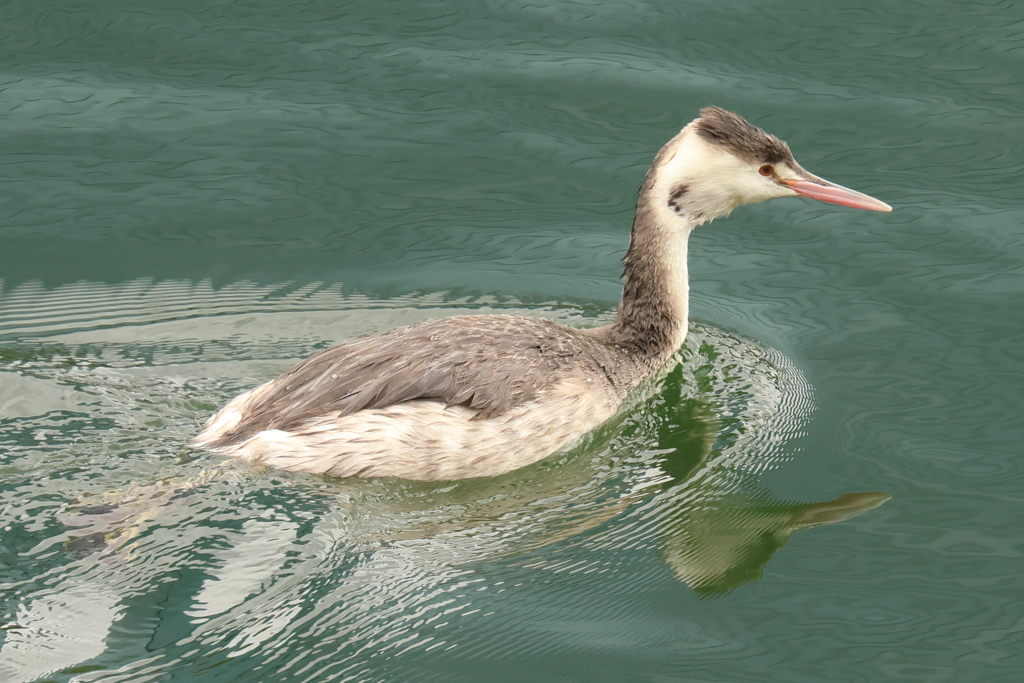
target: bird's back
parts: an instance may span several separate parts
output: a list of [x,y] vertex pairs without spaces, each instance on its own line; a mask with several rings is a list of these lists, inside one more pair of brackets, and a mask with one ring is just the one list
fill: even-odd
[[236,399],[210,421],[196,442],[208,448],[223,448],[269,430],[291,431],[325,414],[338,418],[418,400],[428,400],[469,409],[470,420],[491,420],[517,407],[539,400],[560,384],[571,384],[622,398],[644,375],[627,349],[603,340],[592,332],[567,328],[548,320],[516,316],[485,316],[450,317],[351,339],[308,358],[274,380]]

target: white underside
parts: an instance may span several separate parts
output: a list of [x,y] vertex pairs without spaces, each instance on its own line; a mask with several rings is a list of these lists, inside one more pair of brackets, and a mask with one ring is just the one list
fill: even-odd
[[[316,417],[289,431],[265,430],[236,444],[211,450],[280,469],[338,476],[380,477],[389,476],[418,480],[450,480],[497,475],[533,463],[561,449],[608,420],[621,404],[610,392],[563,384],[539,398],[494,418],[473,420],[473,410],[429,400],[411,401],[384,408],[364,410],[344,417],[329,414]],[[259,387],[234,399],[219,413],[212,417],[194,443],[201,448],[238,424],[247,404],[265,387]]]

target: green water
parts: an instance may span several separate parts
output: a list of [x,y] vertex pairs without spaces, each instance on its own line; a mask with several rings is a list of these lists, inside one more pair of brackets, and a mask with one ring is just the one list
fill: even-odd
[[[1023,209],[1024,9],[1014,3],[894,2],[353,2],[12,0],[0,6],[0,595],[0,681],[18,681],[588,681],[629,682],[1018,681],[1024,679],[1024,468],[1021,464],[1024,255]],[[690,245],[694,326],[678,367],[622,416],[573,450],[497,479],[436,485],[294,476],[236,466],[184,447],[215,407],[339,338],[463,311],[519,311],[585,327],[611,319],[635,192],[655,151],[707,103],[733,109],[786,140],[807,170],[892,203],[892,214],[861,212],[795,199],[748,207],[695,233]]]

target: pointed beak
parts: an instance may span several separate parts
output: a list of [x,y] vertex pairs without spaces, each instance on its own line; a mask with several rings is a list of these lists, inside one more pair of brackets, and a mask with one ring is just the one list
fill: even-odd
[[808,173],[807,178],[789,179],[779,179],[782,183],[794,191],[800,196],[838,205],[861,209],[888,212],[892,211],[892,207],[887,204],[867,195],[816,177]]

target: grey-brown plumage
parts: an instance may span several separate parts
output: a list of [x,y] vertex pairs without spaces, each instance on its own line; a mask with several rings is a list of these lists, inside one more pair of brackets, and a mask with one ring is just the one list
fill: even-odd
[[267,430],[293,430],[312,417],[330,414],[338,419],[367,409],[382,408],[414,400],[431,400],[472,410],[472,420],[490,419],[534,399],[569,373],[597,379],[617,394],[625,395],[643,373],[626,347],[599,340],[586,331],[565,328],[549,320],[514,316],[460,316],[427,322],[351,339],[306,359],[278,378],[247,407],[245,420],[206,445],[217,449]]
[[786,144],[729,112],[711,106],[660,150],[641,188],[624,266],[623,298],[613,325],[589,330],[570,329],[546,320],[512,316],[463,316],[433,321],[349,340],[309,358],[276,379],[237,397],[207,422],[195,445],[282,469],[345,476],[394,476],[425,481],[496,475],[533,462],[560,449],[613,416],[629,393],[666,363],[685,339],[688,314],[687,241],[692,228],[726,214],[741,204],[799,195],[862,208],[888,210],[883,203],[812,176],[795,163]]

